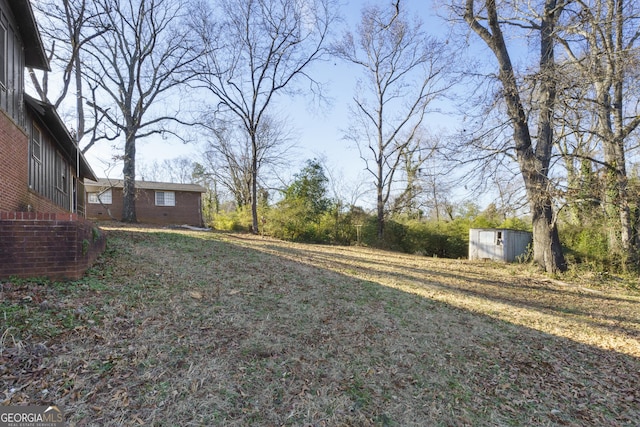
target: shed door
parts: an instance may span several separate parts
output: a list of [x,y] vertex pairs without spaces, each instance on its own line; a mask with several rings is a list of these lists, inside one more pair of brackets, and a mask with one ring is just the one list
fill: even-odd
[[496,231],[480,231],[478,238],[479,242],[478,247],[478,258],[481,259],[487,258],[495,260],[502,259],[502,245],[498,243],[496,235]]

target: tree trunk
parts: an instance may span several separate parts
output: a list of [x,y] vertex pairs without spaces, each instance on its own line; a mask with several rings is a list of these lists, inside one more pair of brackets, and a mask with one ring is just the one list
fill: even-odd
[[623,104],[625,100],[625,91],[624,87],[626,58],[625,47],[623,41],[625,17],[623,11],[623,1],[617,1],[609,7],[615,7],[614,29],[615,49],[616,54],[613,63],[613,121],[616,132],[616,136],[613,142],[613,150],[615,157],[617,192],[619,199],[620,236],[623,253],[623,268],[627,269],[632,264],[637,263],[637,254],[633,239],[633,227],[631,217],[630,203],[628,191],[628,178],[626,169],[625,136],[635,128],[633,124],[626,128],[624,118]]
[[[383,173],[383,166],[382,157],[381,155],[377,162],[377,206],[377,237],[380,242],[384,238],[385,221],[385,217],[384,213],[385,203],[383,192],[384,192]],[[380,141],[380,145],[382,144]]]
[[[382,201],[381,194],[378,195],[377,210],[377,238],[381,241],[384,237],[385,224],[384,209],[384,204]],[[378,191],[379,193],[383,190],[379,188]]]
[[[82,140],[85,134],[84,97],[83,90],[82,71],[81,69],[82,63],[78,54],[75,59],[75,74],[76,96],[77,127],[77,139],[78,143]],[[83,149],[83,153],[85,152]]]
[[258,192],[257,180],[258,174],[258,149],[257,136],[254,130],[251,135],[252,141],[252,155],[251,178],[251,201],[252,223],[252,233],[257,234],[259,233],[259,227],[257,206]]
[[136,200],[135,179],[135,168],[136,140],[134,135],[129,135],[125,143],[125,150],[123,174],[124,178],[123,189],[123,203],[122,222],[137,223],[135,198]]
[[517,159],[524,182],[532,213],[534,259],[545,271],[553,273],[566,270],[566,264],[560,243],[549,191],[548,172],[551,156],[553,140],[553,112],[556,94],[555,81],[555,62],[553,50],[553,35],[555,23],[562,8],[558,8],[556,0],[546,0],[540,26],[541,50],[539,75],[540,85],[539,93],[541,109],[538,123],[539,135],[537,144],[534,148],[526,113],[520,97],[520,90],[500,25],[495,0],[485,0],[488,27],[482,26],[475,16],[474,0],[467,0],[466,5],[465,20],[472,30],[481,37],[494,54],[499,66],[499,79],[503,87],[503,95],[512,126]]
[[533,249],[534,262],[543,267],[548,273],[555,273],[565,271],[567,267],[563,254],[557,228],[553,216],[553,212],[550,203],[535,203],[532,209]]

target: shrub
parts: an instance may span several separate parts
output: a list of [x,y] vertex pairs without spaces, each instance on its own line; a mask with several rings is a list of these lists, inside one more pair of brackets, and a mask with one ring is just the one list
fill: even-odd
[[571,263],[587,265],[592,269],[599,271],[610,269],[615,266],[615,261],[611,257],[608,245],[608,241],[606,233],[601,228],[593,227],[586,227],[578,225],[567,225],[560,230],[560,236],[565,248],[567,261]]
[[387,220],[385,223],[385,228],[382,240],[378,238],[378,228],[377,217],[373,215],[369,215],[364,219],[362,227],[362,243],[367,246],[388,250],[401,251],[405,251],[404,241],[406,237],[406,227],[402,224],[393,220]]
[[509,229],[525,231],[532,231],[531,221],[526,221],[521,218],[517,217],[511,217],[506,219],[500,224],[498,228],[502,228]]
[[433,257],[454,258],[463,258],[467,256],[468,250],[468,228],[467,221],[463,220],[456,220],[451,222],[425,221],[410,221],[406,223],[407,231],[404,247],[404,251],[410,253],[415,253]]
[[246,208],[228,212],[222,212],[213,214],[212,223],[207,225],[217,230],[226,231],[234,231],[238,232],[243,231],[250,231],[252,226],[252,218],[250,210],[251,209]]

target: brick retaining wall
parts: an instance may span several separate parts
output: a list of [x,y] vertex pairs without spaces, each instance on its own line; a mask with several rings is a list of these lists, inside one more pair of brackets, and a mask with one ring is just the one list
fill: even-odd
[[78,280],[105,249],[106,239],[104,232],[90,222],[71,213],[0,212],[0,279],[6,279],[12,276],[23,278],[45,277],[54,280],[65,279]]

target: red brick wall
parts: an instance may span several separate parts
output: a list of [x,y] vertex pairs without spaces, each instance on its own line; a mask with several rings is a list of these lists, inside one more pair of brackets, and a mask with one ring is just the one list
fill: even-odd
[[0,279],[6,279],[12,276],[24,278],[45,277],[52,279],[79,279],[105,249],[106,239],[105,234],[90,222],[80,218],[75,214],[68,213],[64,214],[24,212],[0,212]]
[[[41,212],[63,214],[70,214],[69,210],[63,208],[57,205],[48,199],[28,189],[25,199],[27,203],[27,206],[31,212]],[[23,210],[22,208],[17,210]]]
[[[114,219],[118,221],[122,219],[123,201],[122,188],[112,188],[112,203],[103,205],[99,204],[89,203],[89,196],[86,197],[87,202],[86,207],[86,215],[87,219],[94,221],[110,220]],[[88,193],[92,189],[87,189]]]
[[155,206],[155,190],[139,190],[137,194],[136,207],[138,220],[142,222],[156,224],[175,224],[179,225],[184,224],[195,226],[202,226],[201,211],[201,193],[175,191],[175,206]]
[[28,189],[28,176],[29,150],[28,137],[25,133],[4,111],[0,110],[0,211],[22,211],[64,213],[68,211],[58,206],[51,201]]
[[[201,193],[195,192],[185,192],[175,191],[175,206],[155,206],[155,190],[142,189],[138,189],[136,201],[136,213],[138,221],[142,223],[168,225],[180,225],[185,224],[195,226],[202,226],[201,203]],[[112,188],[112,204],[105,206],[116,220],[121,220],[122,216],[123,202],[122,188]],[[91,204],[87,203],[87,218],[91,220],[110,220],[112,219],[104,207],[99,204]]]
[[28,137],[20,127],[10,118],[6,114],[3,110],[0,110],[0,210],[27,210],[29,202],[28,191]]

